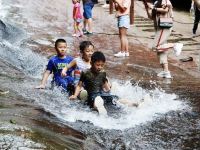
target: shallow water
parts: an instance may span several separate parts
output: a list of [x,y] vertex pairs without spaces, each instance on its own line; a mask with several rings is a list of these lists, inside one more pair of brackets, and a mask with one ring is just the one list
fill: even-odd
[[[199,83],[197,79],[169,81],[156,80],[151,74],[158,70],[152,66],[146,67],[148,65],[139,63],[139,57],[134,64],[130,60],[126,61],[113,59],[111,56],[113,51],[118,45],[114,42],[117,37],[113,37],[112,47],[105,52],[108,56],[108,65],[106,69],[113,76],[111,79],[113,85],[112,89],[112,93],[139,103],[144,96],[149,95],[150,98],[146,99],[139,108],[129,108],[125,106],[115,107],[109,107],[109,117],[98,116],[97,112],[93,111],[79,101],[69,101],[66,94],[61,93],[59,88],[40,90],[33,89],[40,82],[41,74],[45,68],[47,61],[46,57],[53,54],[53,42],[58,37],[68,37],[70,51],[73,55],[80,39],[71,39],[69,35],[72,30],[70,17],[71,13],[70,9],[65,9],[70,7],[70,3],[62,1],[33,1],[25,2],[21,0],[14,2],[1,0],[1,11],[2,21],[0,25],[1,32],[0,55],[0,77],[1,89],[7,89],[11,92],[7,95],[0,95],[0,149],[15,149],[20,147],[34,149],[140,149],[198,149],[200,145],[200,136],[199,94]],[[97,41],[101,41],[107,44],[107,40],[109,36],[96,35],[93,40],[97,40],[96,45],[100,50],[102,45],[98,45]],[[46,87],[50,88],[50,79]]]

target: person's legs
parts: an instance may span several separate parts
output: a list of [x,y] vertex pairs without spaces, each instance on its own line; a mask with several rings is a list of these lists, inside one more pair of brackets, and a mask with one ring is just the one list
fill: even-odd
[[138,107],[138,103],[133,102],[129,100],[124,99],[120,99],[117,101],[116,102],[120,104],[127,105],[129,107]]
[[120,32],[121,36],[121,50],[127,53],[129,52],[128,49],[128,44],[127,33],[127,29],[124,27],[120,28],[120,30],[121,34]]
[[120,45],[120,50],[123,54],[124,53],[124,49],[122,48],[124,48],[123,41],[123,34],[122,27],[119,27],[119,31]]
[[88,31],[86,29],[87,27],[87,5],[85,3],[83,6],[83,18],[84,16],[83,25],[83,32],[84,34]]
[[85,17],[84,16],[83,25],[83,33],[85,34],[87,32],[86,29],[87,22],[85,21],[87,21]]
[[77,25],[75,19],[74,21],[74,25],[73,23],[74,30],[74,34],[71,36],[76,36],[77,34]]
[[168,57],[167,59],[168,55],[168,52],[166,51],[162,52],[158,52],[157,54],[160,62],[160,64],[163,70],[159,73],[157,75],[158,77],[167,78],[172,78],[170,72],[168,68]]
[[92,18],[88,18],[90,19],[87,19],[88,27],[88,32],[91,33],[93,32],[92,27]]
[[83,14],[85,19],[84,20],[84,27],[85,31],[87,27],[89,28],[87,30],[89,31],[87,32],[88,34],[92,33],[92,10],[94,6],[94,4],[90,3],[88,3],[84,5],[84,13]]
[[79,33],[78,37],[79,36],[82,36],[83,35],[81,23],[80,22],[76,22],[78,23],[75,25],[77,25],[77,29]]
[[171,76],[170,72],[168,68],[168,53],[169,49],[173,48],[174,46],[174,44],[172,43],[167,43],[167,39],[168,39],[171,33],[171,29],[172,31],[171,27],[170,29],[159,29],[157,30],[155,38],[153,44],[153,48],[156,49],[157,53],[161,66],[163,70],[162,72],[161,70],[161,72],[157,74],[157,76],[165,78],[171,78]]
[[120,52],[119,52],[113,56],[120,57],[129,56],[128,48],[128,44],[127,31],[128,27],[129,29],[130,23],[130,19],[128,15],[124,15],[126,16],[122,16],[118,17],[118,21],[119,35],[121,48]]
[[65,92],[66,91],[67,91],[68,82],[67,78],[57,77],[55,79],[56,86],[61,86]]
[[196,31],[198,27],[198,24],[200,20],[200,12],[196,6],[195,13],[195,17],[193,29],[193,34],[196,34]]

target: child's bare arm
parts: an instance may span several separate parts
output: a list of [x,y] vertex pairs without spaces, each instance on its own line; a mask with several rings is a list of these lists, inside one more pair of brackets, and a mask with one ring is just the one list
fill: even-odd
[[75,11],[73,18],[74,19],[78,18],[77,17],[78,9],[76,6]]
[[67,66],[62,69],[61,76],[66,76],[67,74],[66,73],[68,70],[69,69],[72,67],[76,66],[76,61],[74,60],[70,62]]
[[111,90],[111,84],[108,80],[107,78],[105,82],[106,83],[104,83],[102,88],[103,88],[104,91],[107,92]]
[[82,81],[79,81],[79,82],[75,90],[75,91],[74,95],[72,95],[68,98],[71,100],[77,99],[78,96],[81,90],[83,82],[82,84]]
[[50,71],[48,70],[46,70],[43,75],[43,77],[40,85],[35,87],[37,89],[44,89],[47,81],[50,74]]

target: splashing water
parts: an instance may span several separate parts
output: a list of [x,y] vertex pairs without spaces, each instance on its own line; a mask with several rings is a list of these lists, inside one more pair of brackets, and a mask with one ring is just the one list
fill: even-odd
[[122,107],[124,113],[116,112],[117,118],[109,115],[109,117],[99,116],[97,112],[91,110],[80,102],[76,102],[67,100],[67,97],[63,99],[63,95],[59,95],[58,90],[56,93],[59,98],[54,99],[54,100],[42,105],[45,109],[53,114],[63,121],[72,122],[80,121],[84,122],[89,121],[95,126],[106,129],[113,129],[124,130],[130,128],[132,128],[137,125],[146,123],[146,122],[154,120],[157,117],[170,111],[180,110],[185,108],[186,106],[184,103],[178,100],[176,94],[169,94],[165,93],[157,88],[157,89],[151,91],[145,90],[138,86],[134,86],[129,82],[124,83],[126,84],[122,84],[117,80],[113,81],[113,86],[112,93],[117,95],[121,98],[125,98],[133,101],[138,102],[146,95],[150,94],[150,98],[145,100],[138,108],[132,107],[128,107],[126,106]]

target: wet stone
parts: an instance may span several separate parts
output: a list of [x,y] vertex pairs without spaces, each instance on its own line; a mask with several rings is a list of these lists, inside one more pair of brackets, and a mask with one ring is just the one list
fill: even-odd
[[31,150],[38,149],[44,149],[45,147],[44,145],[37,143],[34,142],[28,139],[25,139],[19,136],[11,135],[10,134],[6,135],[0,134],[0,149],[7,149],[11,150],[18,149],[27,149]]

